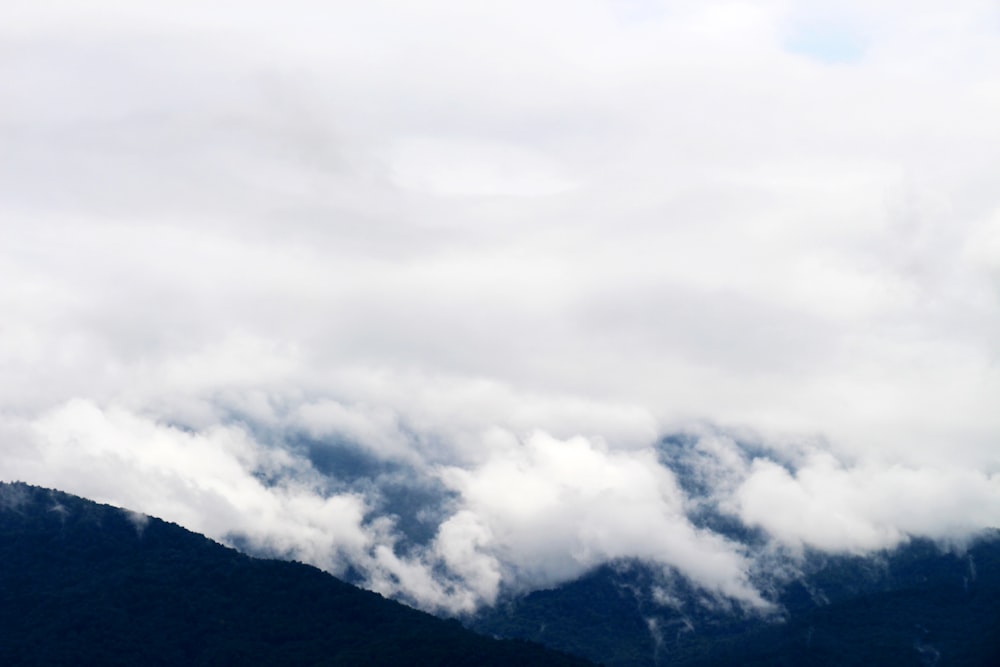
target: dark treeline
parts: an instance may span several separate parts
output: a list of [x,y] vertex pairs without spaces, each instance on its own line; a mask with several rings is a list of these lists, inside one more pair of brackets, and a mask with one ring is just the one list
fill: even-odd
[[[616,667],[858,666],[993,667],[1000,665],[1000,537],[993,533],[970,545],[966,551],[943,551],[928,540],[914,540],[901,548],[872,557],[813,555],[805,561],[803,576],[787,584],[779,594],[781,613],[767,618],[722,605],[705,604],[704,594],[678,576],[666,579],[656,569],[634,561],[605,565],[578,580],[549,591],[538,591],[482,611],[472,625],[481,631],[533,640]],[[651,593],[657,587],[668,589],[672,599],[667,604]]]
[[315,568],[303,564],[251,558],[177,526],[155,519],[137,522],[124,511],[57,492],[21,484],[0,484],[0,665],[213,665],[583,665],[587,662],[522,641],[501,641],[475,634],[454,621],[444,621],[343,582]]

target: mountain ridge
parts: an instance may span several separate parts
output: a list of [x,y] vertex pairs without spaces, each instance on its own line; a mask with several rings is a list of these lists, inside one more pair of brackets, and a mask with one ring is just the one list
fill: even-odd
[[37,665],[377,665],[400,664],[443,665],[587,665],[586,661],[521,640],[498,640],[475,634],[454,621],[446,621],[353,586],[311,566],[300,563],[252,558],[174,524],[50,489],[15,483],[0,483],[0,635],[0,664]]
[[941,548],[930,540],[914,539],[904,547],[882,553],[878,557],[813,555],[803,561],[799,575],[783,583],[775,594],[781,612],[764,617],[734,605],[714,604],[678,575],[634,559],[603,565],[571,583],[509,599],[480,613],[469,622],[470,627],[501,636],[529,639],[615,667],[734,667],[738,665],[893,665],[991,667],[1000,664],[1000,532],[994,531],[969,544],[961,554]]

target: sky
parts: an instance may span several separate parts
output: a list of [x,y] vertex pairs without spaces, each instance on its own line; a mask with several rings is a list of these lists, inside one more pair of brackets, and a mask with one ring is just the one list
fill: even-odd
[[[49,486],[164,518],[248,550],[304,560],[427,610],[464,614],[512,593],[566,582],[604,562],[635,557],[688,578],[709,594],[756,610],[769,607],[761,577],[776,553],[793,561],[807,552],[870,554],[920,536],[958,544],[1000,521],[1000,69],[1000,7],[995,3],[632,0],[284,2],[8,0],[0,27],[0,478]],[[708,510],[764,534],[766,545],[752,548],[698,520]]]

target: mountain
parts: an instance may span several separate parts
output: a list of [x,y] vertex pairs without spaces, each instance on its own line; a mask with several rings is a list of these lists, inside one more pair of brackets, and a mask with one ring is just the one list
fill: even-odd
[[673,667],[903,665],[944,667],[950,665],[993,667],[1000,664],[1000,533],[985,535],[961,551],[943,549],[929,541],[915,539],[900,548],[871,557],[809,555],[800,566],[800,574],[787,580],[774,590],[780,613],[763,616],[708,598],[680,577],[634,560],[603,565],[584,577],[554,589],[511,598],[471,620],[470,627],[499,636],[529,639],[615,667]]
[[173,524],[55,491],[17,483],[0,485],[0,665],[533,665],[578,666],[588,662],[523,641],[491,639],[469,631],[456,622],[442,620],[352,586],[312,567],[298,563],[251,558]]
[[945,549],[922,539],[872,557],[811,554],[772,593],[781,613],[762,616],[708,597],[680,576],[639,561],[620,561],[599,567],[582,578],[552,589],[509,598],[466,621],[476,631],[511,639],[495,640],[357,588],[307,565],[249,557],[175,525],[51,490],[24,484],[0,484],[0,665],[585,665],[587,659],[614,667],[696,667],[832,665],[1000,666],[1000,532],[989,533],[961,549]]

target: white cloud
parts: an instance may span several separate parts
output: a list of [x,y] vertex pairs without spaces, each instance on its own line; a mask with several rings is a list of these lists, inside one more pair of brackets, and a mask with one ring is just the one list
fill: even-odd
[[[560,441],[538,432],[523,441],[511,440],[505,450],[498,451],[483,465],[475,469],[447,468],[441,471],[446,484],[460,493],[463,510],[443,525],[436,543],[459,568],[482,570],[491,577],[499,561],[508,570],[505,580],[520,588],[546,587],[575,577],[604,562],[621,558],[636,557],[676,568],[707,589],[754,604],[764,604],[746,580],[747,563],[738,546],[711,533],[693,528],[685,514],[685,500],[670,471],[659,464],[652,450],[615,451],[582,438]],[[476,534],[470,550],[466,532],[470,530]]]
[[[9,2],[0,75],[0,415],[0,476],[48,484],[172,519],[220,538],[231,531],[335,569],[353,563],[369,572],[372,587],[432,606],[464,610],[510,586],[556,582],[606,558],[636,556],[678,568],[709,589],[748,599],[746,556],[719,536],[691,527],[686,509],[709,501],[789,544],[857,552],[918,535],[949,538],[1000,522],[996,500],[1000,317],[997,251],[998,14],[988,2],[931,3],[681,2],[423,3],[213,2],[45,2]],[[339,491],[289,443],[301,436],[353,442],[369,455],[451,489],[453,505],[427,508],[438,537],[408,552],[374,489]],[[649,448],[663,431],[702,423],[753,436],[771,449],[757,461],[726,438],[705,435],[698,446],[698,471],[716,489],[709,500],[686,500]],[[864,51],[839,66],[788,51],[790,33],[829,24],[863,40]]]
[[781,540],[793,546],[806,545],[823,550],[861,553],[893,547],[911,537],[961,540],[996,525],[997,513],[1000,509],[1000,476],[958,468],[911,468],[894,465],[890,467],[867,465],[845,468],[827,454],[816,454],[808,464],[792,474],[777,464],[765,460],[755,461],[751,472],[735,494],[740,516],[747,524],[761,526]]
[[389,159],[393,175],[392,181],[401,187],[440,196],[537,196],[565,192],[575,188],[576,184],[561,175],[562,169],[537,151],[503,142],[462,139],[447,139],[407,138],[395,147]]

